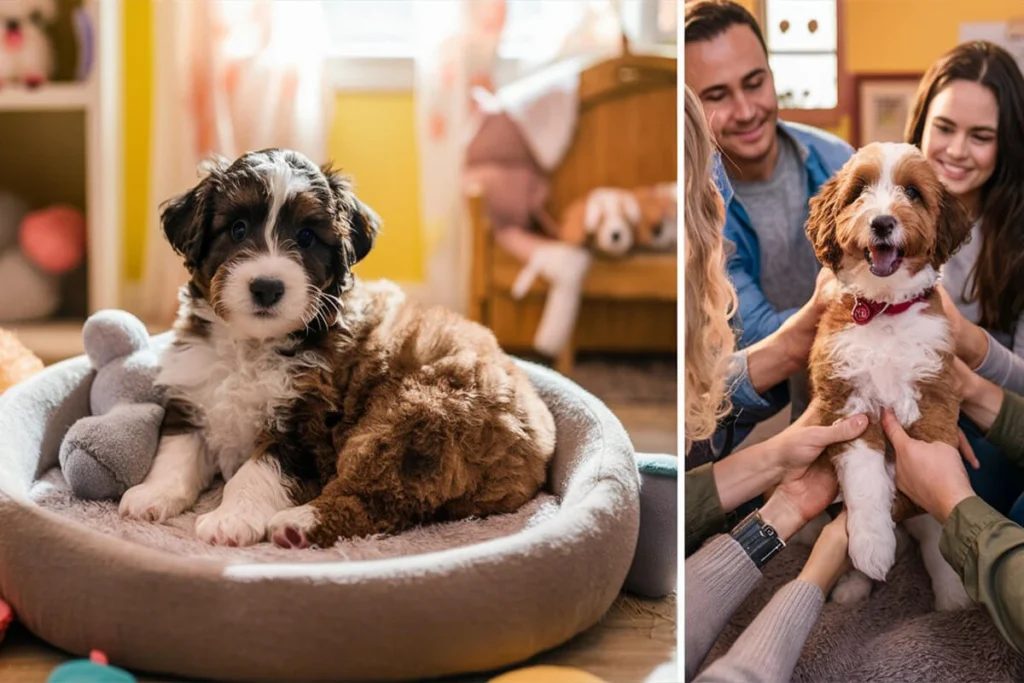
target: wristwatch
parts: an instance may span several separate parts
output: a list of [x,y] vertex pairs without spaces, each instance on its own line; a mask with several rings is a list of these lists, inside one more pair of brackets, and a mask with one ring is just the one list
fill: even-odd
[[732,537],[739,543],[758,569],[763,568],[770,558],[785,547],[785,543],[779,536],[776,530],[761,517],[759,510],[754,510],[731,530]]

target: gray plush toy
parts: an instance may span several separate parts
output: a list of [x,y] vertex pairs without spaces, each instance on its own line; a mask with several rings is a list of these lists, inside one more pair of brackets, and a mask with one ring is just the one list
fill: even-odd
[[76,496],[88,499],[119,499],[124,492],[144,479],[154,459],[164,412],[163,397],[154,384],[158,368],[158,355],[151,345],[149,334],[142,322],[126,311],[104,310],[94,314],[84,323],[83,334],[85,350],[96,372],[90,394],[91,415],[79,420],[69,428],[61,447],[58,459],[65,478]]

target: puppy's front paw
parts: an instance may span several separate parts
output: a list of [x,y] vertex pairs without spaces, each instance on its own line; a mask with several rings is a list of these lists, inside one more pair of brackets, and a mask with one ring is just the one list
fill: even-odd
[[874,580],[883,581],[895,561],[896,538],[890,518],[874,518],[863,515],[855,515],[851,513],[847,525],[849,537],[849,556],[854,567]]
[[254,545],[265,538],[266,526],[265,517],[254,511],[235,508],[226,510],[223,505],[215,510],[198,517],[196,521],[196,533],[198,538],[209,544],[234,547]]
[[162,486],[144,482],[129,489],[123,494],[119,506],[119,514],[124,517],[145,521],[162,522],[181,514],[191,505],[192,501],[188,495],[174,487]]
[[832,592],[832,600],[839,604],[851,604],[863,601],[869,597],[872,589],[871,579],[861,572],[856,570],[851,570],[839,578]]
[[275,514],[268,526],[268,535],[275,545],[284,548],[302,549],[312,545],[311,536],[317,525],[315,510],[309,504],[284,510]]

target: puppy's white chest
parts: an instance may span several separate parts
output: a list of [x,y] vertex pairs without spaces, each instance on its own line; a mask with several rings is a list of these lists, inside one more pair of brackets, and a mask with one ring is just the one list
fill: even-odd
[[269,349],[234,342],[230,340],[214,340],[207,344],[198,344],[182,349],[170,348],[164,357],[160,383],[168,385],[170,392],[199,407],[204,415],[203,437],[211,455],[216,458],[225,478],[229,478],[253,452],[257,435],[278,417],[278,411],[294,399],[294,362]]
[[937,377],[943,369],[942,353],[950,349],[948,322],[944,317],[925,314],[926,304],[921,303],[898,315],[879,315],[864,325],[853,324],[834,335],[830,347],[831,377],[851,384],[852,392],[846,408],[848,414],[857,413],[879,414],[884,407],[891,407],[904,425],[913,424],[920,416],[917,403],[920,398],[919,383]]

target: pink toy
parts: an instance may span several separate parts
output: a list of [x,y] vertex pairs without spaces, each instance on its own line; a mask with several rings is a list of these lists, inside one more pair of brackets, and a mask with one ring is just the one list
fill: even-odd
[[81,263],[86,247],[86,226],[84,217],[80,211],[71,207],[58,205],[29,213],[22,221],[19,232],[20,244],[24,252],[33,263],[41,269],[51,274],[61,274],[72,270]]
[[13,611],[7,603],[1,600],[0,601],[0,641],[2,641],[6,633],[8,626],[12,623],[14,616]]

